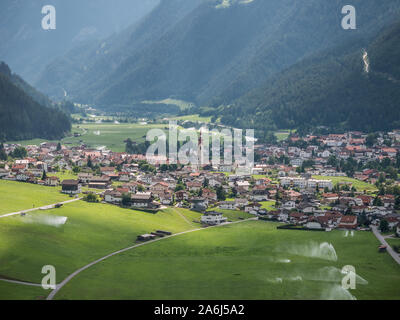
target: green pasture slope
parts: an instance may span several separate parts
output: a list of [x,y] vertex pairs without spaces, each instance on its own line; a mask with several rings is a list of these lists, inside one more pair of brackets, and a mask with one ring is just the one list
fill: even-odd
[[[183,209],[168,209],[160,211],[156,214],[120,208],[116,206],[101,204],[92,204],[81,201],[77,201],[57,209],[33,212],[23,217],[15,216],[0,219],[0,277],[25,281],[29,282],[40,283],[43,276],[40,271],[44,265],[52,265],[56,267],[57,277],[57,282],[61,282],[64,278],[77,269],[103,256],[120,249],[134,245],[136,238],[139,234],[148,233],[158,229],[167,230],[175,233],[192,229],[198,228],[199,224],[193,221],[200,220],[200,214]],[[1,289],[8,286],[15,287],[17,291],[8,297],[20,296],[21,298],[36,299],[36,290],[23,291],[20,285],[7,285],[0,282],[0,297],[5,299],[8,295]],[[66,217],[66,223],[57,225],[59,218]]]
[[[148,131],[155,128],[162,129],[168,134],[168,125],[158,124],[144,124],[146,125],[127,123],[120,124],[110,123],[89,123],[85,124],[74,124],[71,131],[82,134],[80,137],[66,137],[60,142],[68,146],[75,146],[83,143],[94,148],[105,146],[115,152],[121,152],[125,151],[125,145],[124,141],[129,138],[133,141],[140,143],[145,141],[145,137]],[[45,141],[52,142],[59,142],[40,139],[32,139],[34,140],[14,141],[8,143],[17,143],[25,146],[28,145],[37,145]]]
[[[235,299],[245,300],[255,299],[400,299],[400,266],[396,264],[388,254],[378,254],[378,242],[371,232],[355,232],[354,236],[345,237],[345,231],[321,232],[282,230],[276,229],[277,224],[263,221],[247,221],[241,223],[193,232],[147,245],[113,257],[84,271],[62,288],[55,299]],[[352,264],[360,277],[357,282],[357,288],[348,292],[341,288],[341,267]],[[325,259],[332,256],[332,249],[327,250],[327,244],[332,244],[337,254],[337,261]]]
[[19,211],[47,205],[72,199],[68,196],[60,193],[60,187],[49,187],[31,184],[20,182],[0,180],[0,215]]
[[321,176],[313,176],[314,179],[328,180],[332,180],[332,182],[335,186],[337,183],[344,182],[351,182],[353,187],[354,186],[357,190],[357,191],[364,192],[362,191],[372,192],[377,191],[376,185],[375,187],[374,185],[352,178],[348,177],[341,177]]

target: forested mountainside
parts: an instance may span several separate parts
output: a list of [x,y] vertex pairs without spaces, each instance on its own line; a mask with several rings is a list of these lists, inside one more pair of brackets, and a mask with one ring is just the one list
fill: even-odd
[[216,113],[221,116],[223,123],[246,128],[254,128],[258,130],[259,136],[265,136],[268,131],[282,128],[289,129],[297,129],[301,132],[308,132],[319,126],[325,126],[334,131],[338,131],[346,129],[372,131],[400,128],[400,22],[384,29],[373,39],[369,41],[361,40],[349,42],[305,60],[276,75],[259,88],[254,90],[235,101],[232,105],[220,108]]
[[221,105],[226,105],[262,84],[271,77],[310,56],[346,41],[360,37],[369,37],[382,27],[392,22],[399,14],[400,0],[389,0],[382,2],[371,0],[354,0],[352,4],[357,8],[357,30],[342,30],[341,25],[341,9],[348,2],[340,0],[329,1],[311,0],[306,2],[291,0],[270,1],[172,0],[162,0],[158,6],[137,25],[131,26],[122,32],[101,41],[75,48],[66,55],[50,63],[37,82],[37,86],[48,95],[61,96],[65,93],[77,102],[94,104],[98,107],[110,110],[116,106],[134,107],[143,100],[153,100],[173,98],[194,102],[198,105],[207,105],[215,108]]
[[14,76],[6,64],[0,62],[0,141],[31,139],[35,138],[54,139],[60,138],[71,129],[71,124],[68,116],[61,111],[53,108],[49,108],[42,105],[37,102],[18,85],[20,84],[13,81],[24,81],[18,77]]
[[21,89],[27,94],[35,101],[39,104],[48,107],[54,107],[55,105],[47,96],[40,92],[30,85],[23,79],[18,75],[14,73],[12,73],[10,67],[4,62],[0,61],[0,73],[2,73],[7,76],[12,83]]

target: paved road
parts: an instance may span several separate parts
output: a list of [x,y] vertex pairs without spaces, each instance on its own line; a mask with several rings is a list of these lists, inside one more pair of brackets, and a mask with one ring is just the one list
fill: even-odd
[[159,241],[174,237],[185,234],[198,231],[205,230],[212,228],[217,227],[228,225],[235,224],[251,220],[257,220],[257,218],[249,218],[249,219],[237,221],[235,222],[225,223],[218,225],[206,228],[202,228],[194,229],[178,233],[172,235],[142,243],[126,248],[117,251],[109,254],[97,260],[92,262],[81,268],[75,271],[59,284],[56,287],[49,295],[46,300],[52,300],[59,290],[64,286],[76,276],[83,271],[111,257],[138,247],[150,244]]
[[70,200],[53,204],[48,205],[41,207],[24,210],[12,213],[4,214],[6,215],[1,215],[0,218],[3,218],[16,215],[20,215],[22,213],[26,213],[39,210],[41,209],[45,210],[48,209],[52,209],[57,204],[66,204],[77,201],[81,200],[83,198],[77,198]]
[[391,246],[387,243],[383,236],[381,235],[376,226],[371,226],[371,228],[374,234],[381,243],[383,245],[387,246],[387,251],[400,266],[400,255],[393,250]]

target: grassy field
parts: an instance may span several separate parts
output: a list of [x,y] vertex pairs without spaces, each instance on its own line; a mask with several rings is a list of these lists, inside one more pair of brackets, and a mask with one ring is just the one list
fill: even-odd
[[385,239],[389,245],[393,247],[394,246],[400,246],[400,238],[387,238]]
[[[400,299],[400,268],[388,254],[379,254],[377,250],[378,242],[370,232],[356,232],[354,237],[344,237],[344,231],[322,232],[313,232],[282,230],[276,229],[276,224],[259,221],[253,221],[190,233],[144,246],[113,257],[81,273],[64,287],[57,295],[56,299],[235,299],[346,299],[350,298],[365,299]],[[341,288],[341,280],[343,276],[340,271],[344,265],[353,265],[359,277],[356,290],[347,291]],[[328,244],[332,244],[334,249],[329,249]],[[334,261],[334,250],[338,258]]]
[[290,130],[282,130],[275,132],[275,136],[276,136],[278,141],[282,141],[286,140],[289,136],[290,134]]
[[[168,131],[169,130],[165,129],[166,125],[158,124],[146,124],[146,125],[127,123],[129,124],[99,123],[90,123],[86,124],[77,124],[73,125],[72,132],[82,133],[82,136],[78,137],[67,137],[62,139],[62,143],[68,145],[78,145],[82,143],[94,148],[105,146],[115,152],[121,152],[125,151],[125,145],[123,141],[129,138],[137,143],[144,142],[146,134],[150,129],[157,128],[163,129],[167,135]],[[22,145],[36,145],[49,140],[36,139],[32,140],[28,140],[13,142],[9,143],[18,143]]]
[[11,283],[0,281],[0,300],[41,300],[45,299],[50,292],[49,290],[45,290],[40,287],[29,286],[18,284]]
[[270,201],[264,201],[259,203],[262,205],[262,208],[267,210],[268,211],[272,211],[276,210],[275,206],[275,202],[277,201],[272,200]]
[[48,176],[55,176],[59,178],[61,183],[64,180],[73,179],[77,179],[78,175],[74,173],[71,171],[65,170],[61,170],[63,171],[55,172],[48,173]]
[[[199,214],[183,209],[167,209],[154,214],[126,209],[104,204],[90,204],[82,201],[78,201],[64,206],[62,208],[30,213],[23,217],[19,216],[8,217],[0,219],[0,277],[4,277],[39,283],[42,277],[41,268],[45,265],[52,265],[56,267],[57,273],[57,281],[61,281],[68,275],[78,268],[113,251],[133,245],[138,235],[161,229],[170,231],[174,233],[200,227],[193,220],[201,218]],[[61,221],[63,217],[67,218],[64,225]]]
[[0,180],[0,215],[8,213],[16,212],[21,210],[30,209],[34,207],[39,207],[63,201],[70,200],[69,196],[60,193],[60,187],[50,187],[42,186],[20,182]]
[[197,122],[210,123],[212,117],[201,117],[200,115],[196,114],[194,115],[189,115],[177,117],[174,117],[170,118],[171,120],[182,121],[186,121]]
[[314,179],[327,180],[332,180],[332,183],[335,185],[340,182],[351,182],[353,187],[354,186],[357,190],[358,191],[363,192],[364,190],[368,192],[372,192],[377,191],[377,188],[373,185],[353,178],[347,177],[343,177],[313,176]]
[[220,213],[224,214],[222,215],[228,218],[228,221],[236,221],[240,220],[254,217],[254,215],[247,213],[243,211],[235,210],[228,210],[216,208],[212,208],[214,209],[210,209],[210,211],[222,212]]

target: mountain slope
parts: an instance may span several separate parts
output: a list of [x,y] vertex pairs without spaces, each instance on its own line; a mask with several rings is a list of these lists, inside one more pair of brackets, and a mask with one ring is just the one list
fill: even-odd
[[37,90],[26,82],[23,78],[16,74],[11,72],[11,70],[7,64],[1,61],[0,62],[0,73],[2,73],[9,78],[10,81],[15,85],[21,89],[35,101],[39,104],[48,107],[54,107],[54,103],[45,95]]
[[45,107],[38,103],[22,89],[13,83],[11,72],[8,74],[4,70],[9,70],[8,66],[4,64],[0,64],[1,69],[0,72],[0,141],[13,140],[20,140],[37,138],[54,139],[60,138],[71,129],[71,125],[69,119],[63,112]]
[[95,103],[96,97],[112,84],[108,78],[125,60],[146,48],[154,42],[158,41],[165,34],[183,17],[197,6],[203,0],[164,0],[139,24],[134,24],[120,33],[109,37],[105,39],[88,42],[74,48],[65,55],[54,60],[47,66],[37,82],[36,86],[53,97],[62,98],[66,94],[73,99],[86,103]]
[[280,128],[296,128],[305,131],[322,125],[338,131],[346,129],[371,131],[378,130],[385,130],[400,127],[400,114],[399,110],[400,92],[400,22],[384,29],[373,39],[368,41],[361,39],[347,43],[303,61],[275,76],[259,88],[254,90],[237,100],[233,105],[222,108],[217,112],[222,116],[222,122],[231,125],[257,129],[261,137],[269,130]]
[[[50,61],[76,46],[92,41],[107,37],[114,33],[122,30],[131,24],[137,22],[157,4],[159,0],[72,0],[1,0],[0,6],[0,59],[8,62],[12,69],[30,83],[35,83],[39,74]],[[51,4],[56,8],[56,30],[44,31],[41,26],[41,21],[44,16],[41,12],[42,7]]]
[[374,0],[354,0],[352,4],[357,7],[358,30],[344,31],[341,27],[341,9],[348,2],[340,0],[328,1],[312,0],[305,2],[292,0],[270,1],[255,0],[251,2],[241,1],[223,2],[231,4],[221,6],[222,0],[164,0],[139,25],[90,48],[75,51],[49,65],[37,85],[48,94],[59,94],[64,88],[72,98],[85,103],[93,103],[104,108],[123,105],[131,106],[143,100],[156,100],[170,97],[194,102],[201,105],[210,104],[215,107],[230,103],[253,88],[257,87],[269,78],[312,54],[330,47],[334,44],[362,35],[369,36],[377,29],[391,22],[400,12],[400,0],[389,0],[379,3]]

